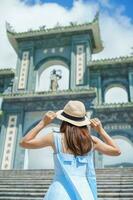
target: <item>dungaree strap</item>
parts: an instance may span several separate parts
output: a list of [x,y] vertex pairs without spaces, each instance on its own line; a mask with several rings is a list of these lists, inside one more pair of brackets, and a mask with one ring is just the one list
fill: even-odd
[[92,145],[91,152],[95,151],[94,150],[94,143],[92,141]]
[[62,149],[61,144],[61,140],[60,133],[58,132],[53,132],[54,140],[56,151],[56,153],[60,153]]

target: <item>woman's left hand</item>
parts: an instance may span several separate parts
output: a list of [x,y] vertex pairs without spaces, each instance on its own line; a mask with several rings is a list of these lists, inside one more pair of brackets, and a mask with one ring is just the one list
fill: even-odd
[[102,129],[102,125],[101,121],[97,118],[92,118],[94,119],[90,119],[91,124],[90,125],[93,129],[99,133],[100,133],[101,129]]
[[56,113],[52,111],[48,111],[43,117],[41,121],[42,121],[44,126],[49,124],[55,119],[56,115]]

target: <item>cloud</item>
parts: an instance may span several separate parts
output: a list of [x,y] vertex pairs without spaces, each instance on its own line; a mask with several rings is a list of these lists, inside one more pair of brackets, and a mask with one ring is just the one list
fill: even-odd
[[110,4],[110,0],[98,0],[99,3],[104,7],[111,8],[113,6]]
[[[100,53],[95,56],[95,60],[97,58],[105,57],[104,58],[108,57],[112,57],[125,56],[131,55],[131,49],[133,46],[133,39],[132,35],[133,31],[133,26],[132,22],[130,18],[124,15],[125,8],[123,5],[115,8],[112,5],[111,10],[101,13],[100,22],[101,34],[103,42],[104,48],[103,52]],[[108,11],[112,11],[113,15],[111,14],[110,16],[110,12]]]
[[15,0],[6,0],[4,1],[0,0],[0,22],[1,26],[0,33],[0,42],[2,49],[0,56],[0,67],[16,67],[16,55],[14,51],[9,43],[6,35],[5,26],[5,21],[10,22],[13,27],[14,27],[16,31],[25,31],[31,28],[36,29],[41,26],[45,25],[48,27],[56,26],[54,25],[58,22],[63,25],[67,25],[70,21],[81,23],[88,22],[92,20],[97,10],[101,7],[100,20],[100,24],[102,39],[105,47],[104,51],[92,57],[94,58],[113,57],[125,55],[129,55],[131,51],[131,47],[133,46],[133,39],[132,35],[133,29],[133,25],[128,17],[124,15],[124,7],[116,7],[112,15],[110,15],[109,9],[112,9],[112,5],[107,1],[103,0],[98,2],[88,1],[85,2],[81,1],[75,1],[71,9],[65,8],[55,3],[51,3],[37,4],[33,6],[28,6],[21,1]]

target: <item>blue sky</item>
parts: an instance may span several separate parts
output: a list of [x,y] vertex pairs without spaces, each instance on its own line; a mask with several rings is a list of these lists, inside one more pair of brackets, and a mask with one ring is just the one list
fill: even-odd
[[[73,4],[73,0],[38,0],[42,3],[58,3],[58,4],[63,6],[66,7],[71,8]],[[37,3],[37,0],[21,0],[23,1],[30,5],[33,5]]]
[[125,11],[125,15],[126,15],[132,18],[133,21],[133,1],[131,0],[111,0],[110,2],[115,5],[124,5],[125,9],[124,13]]
[[45,25],[47,28],[53,27],[58,23],[64,26],[68,25],[71,22],[76,22],[80,24],[92,21],[98,9],[99,9],[100,13],[99,23],[102,42],[103,42],[104,50],[100,53],[93,55],[93,59],[113,58],[121,56],[130,56],[133,51],[132,49],[133,45],[133,12],[132,14],[133,6],[133,0],[78,0],[76,4],[73,0],[5,0],[1,1],[0,12],[1,27],[0,32],[0,43],[2,47],[2,51],[0,55],[0,66],[4,67],[9,66],[16,66],[16,61],[17,57],[8,40],[5,29],[5,21],[9,22],[13,28],[17,32],[21,32],[26,31],[31,29],[34,30],[39,29],[40,27]]
[[[126,10],[123,11],[125,15],[133,19],[133,0],[94,0],[96,1],[92,0],[81,0],[84,2],[110,2],[108,3],[114,6],[124,6],[124,9]],[[39,1],[43,4],[44,3],[58,3],[58,4],[63,6],[64,7],[71,8],[73,4],[73,2],[74,0],[20,0],[23,1],[27,4],[31,6],[36,4]],[[111,9],[110,12],[112,11]]]

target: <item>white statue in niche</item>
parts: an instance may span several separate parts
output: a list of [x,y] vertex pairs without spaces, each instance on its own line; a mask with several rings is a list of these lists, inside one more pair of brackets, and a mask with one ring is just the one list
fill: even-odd
[[50,84],[50,90],[53,91],[57,91],[59,87],[58,82],[62,77],[62,71],[61,70],[57,70],[53,69],[50,74],[50,81],[51,79]]

